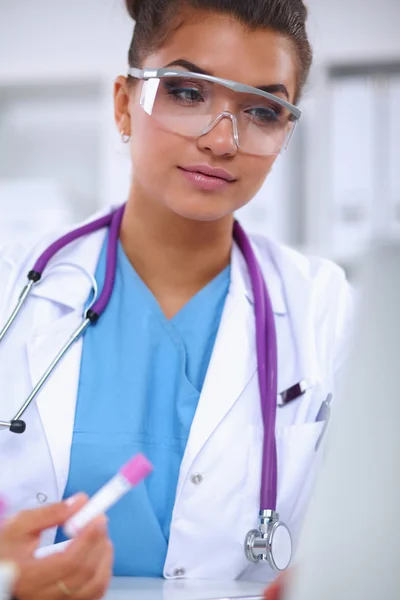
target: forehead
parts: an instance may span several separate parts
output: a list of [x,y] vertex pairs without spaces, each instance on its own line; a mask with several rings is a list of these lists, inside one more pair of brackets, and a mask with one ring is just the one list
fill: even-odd
[[279,84],[285,85],[289,92],[292,101],[296,90],[296,72],[297,66],[295,48],[291,41],[281,34],[271,30],[262,29],[250,30],[229,16],[216,14],[208,15],[203,14],[194,19],[185,19],[182,23],[169,37],[166,43],[144,61],[143,67],[162,67],[178,59],[185,59],[218,77],[229,79],[257,87],[264,85]]

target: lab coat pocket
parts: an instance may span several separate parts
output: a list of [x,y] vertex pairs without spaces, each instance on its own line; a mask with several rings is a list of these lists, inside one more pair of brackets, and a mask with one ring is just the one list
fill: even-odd
[[324,422],[309,422],[278,428],[276,433],[278,462],[278,510],[287,521],[295,521],[305,509],[312,490],[320,455],[316,450],[316,445],[324,427]]

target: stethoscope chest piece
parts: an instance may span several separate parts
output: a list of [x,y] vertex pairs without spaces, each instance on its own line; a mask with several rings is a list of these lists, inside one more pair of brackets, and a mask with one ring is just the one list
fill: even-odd
[[283,571],[289,566],[292,556],[292,542],[289,530],[285,524],[279,520],[279,515],[274,511],[266,510],[260,512],[260,528],[252,530],[247,534],[245,544],[245,552],[248,559],[251,563],[267,562],[271,568],[277,571]]

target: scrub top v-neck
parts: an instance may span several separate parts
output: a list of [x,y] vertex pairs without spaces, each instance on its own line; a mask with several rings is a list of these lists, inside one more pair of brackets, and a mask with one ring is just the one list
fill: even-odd
[[[115,284],[111,299],[100,320],[86,332],[84,339],[68,480],[64,496],[68,497],[81,490],[92,496],[134,454],[141,452],[154,464],[154,473],[109,511],[109,532],[115,548],[114,575],[161,577],[167,552],[170,528],[180,467],[215,342],[230,282],[230,266],[222,272],[197,294],[170,320],[165,317],[156,299],[133,268],[119,243]],[[104,280],[107,238],[99,258],[95,276],[100,289]],[[60,529],[56,541],[65,539]]]

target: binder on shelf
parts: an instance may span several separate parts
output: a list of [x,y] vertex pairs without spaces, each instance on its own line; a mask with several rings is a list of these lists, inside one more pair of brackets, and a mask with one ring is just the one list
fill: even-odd
[[368,79],[363,77],[339,78],[331,82],[332,96],[331,113],[326,115],[330,126],[331,152],[331,221],[332,227],[331,236],[334,256],[345,256],[362,253],[371,239],[373,223],[373,211],[375,176],[374,162],[375,146],[374,120],[375,116],[374,90]]

